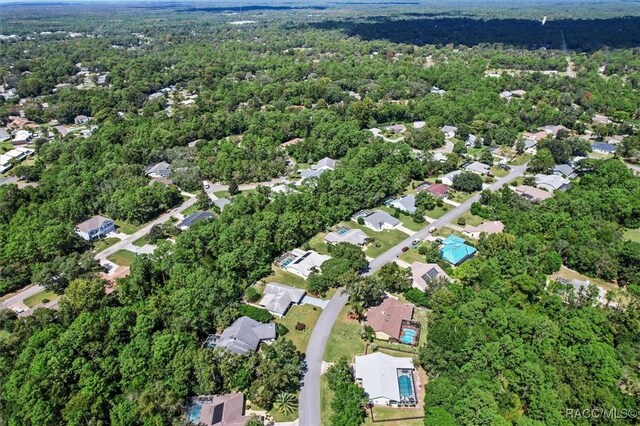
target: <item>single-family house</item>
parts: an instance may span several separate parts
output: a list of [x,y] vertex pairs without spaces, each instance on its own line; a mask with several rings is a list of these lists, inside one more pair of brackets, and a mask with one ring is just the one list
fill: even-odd
[[429,286],[430,281],[438,277],[442,277],[450,281],[450,278],[442,268],[436,263],[432,263],[412,262],[411,269],[413,281],[412,286],[421,290],[425,291]]
[[370,240],[366,233],[359,229],[352,229],[345,226],[341,226],[334,231],[327,233],[324,239],[325,243],[332,244],[347,243],[359,246],[363,246],[367,244]]
[[559,132],[561,131],[570,132],[570,130],[564,126],[562,125],[548,125],[543,127],[540,129],[544,131],[548,134],[556,137]]
[[9,116],[9,122],[7,125],[8,128],[12,130],[24,128],[34,128],[39,126],[34,122],[25,118],[18,116]]
[[367,310],[365,324],[371,327],[375,333],[377,339],[389,341],[399,341],[403,323],[403,321],[412,321],[414,306],[407,303],[403,303],[392,297],[387,297],[379,305]]
[[441,89],[436,86],[432,86],[430,89],[430,93],[433,94],[437,94],[441,96],[445,94],[446,92],[445,90]]
[[198,211],[183,219],[177,226],[177,228],[184,231],[188,229],[196,223],[200,221],[209,219],[213,218],[213,213],[206,211]]
[[97,215],[81,223],[76,226],[76,232],[79,236],[88,241],[104,237],[109,233],[115,231],[116,227],[115,223],[111,219],[98,215]]
[[469,134],[465,142],[465,146],[470,147],[474,147],[476,143],[479,139],[476,135],[470,134]]
[[462,170],[455,170],[450,172],[439,178],[440,182],[448,186],[452,186],[453,184],[453,179],[462,172],[460,171]]
[[165,161],[160,162],[152,164],[145,168],[145,175],[151,177],[164,178],[168,178],[170,174],[171,170],[171,165]]
[[440,254],[443,259],[453,265],[457,265],[474,256],[477,250],[473,247],[466,244],[465,240],[451,233],[446,239],[442,240],[440,250]]
[[440,130],[444,133],[446,139],[454,138],[456,134],[457,130],[457,127],[453,126],[446,125],[440,128]]
[[540,130],[542,131],[532,132],[527,132],[523,133],[523,139],[527,140],[528,139],[538,142],[550,136],[549,135],[546,131]]
[[371,229],[375,231],[381,231],[385,229],[393,229],[401,223],[400,220],[392,216],[388,213],[384,211],[380,210],[374,210],[373,212],[367,211],[359,212],[351,218],[357,222],[359,217],[363,217],[364,225]]
[[371,354],[355,357],[355,380],[363,387],[369,401],[375,405],[415,405],[417,400],[413,375],[414,370],[413,359],[409,357],[394,357],[381,352],[376,352]]
[[314,271],[320,270],[322,264],[331,257],[327,255],[323,255],[315,251],[311,250],[306,251],[299,249],[294,249],[281,257],[277,262],[278,266],[287,271],[293,273],[306,279]]
[[395,125],[386,126],[385,129],[388,132],[393,134],[397,134],[406,132],[407,128],[404,124],[393,124]]
[[415,195],[411,194],[402,197],[394,200],[389,204],[392,207],[402,211],[410,214],[414,214],[417,208],[416,203]]
[[19,130],[15,132],[12,140],[12,144],[15,146],[22,145],[29,143],[29,142],[31,138],[31,134],[29,131],[25,130]]
[[259,305],[263,307],[273,314],[279,317],[284,316],[292,304],[300,304],[300,303],[306,294],[305,290],[300,289],[278,283],[267,283],[264,290],[262,299],[260,300]]
[[613,121],[608,117],[604,115],[599,114],[595,114],[592,118],[592,123],[595,124],[605,125],[613,123]]
[[474,173],[480,175],[488,175],[490,172],[490,166],[486,164],[476,161],[473,162],[468,164],[462,167],[466,170]]
[[89,122],[91,118],[85,115],[79,115],[75,117],[74,122],[77,125],[83,125]]
[[464,227],[462,233],[471,237],[475,239],[479,239],[481,234],[490,234],[501,233],[504,229],[504,224],[500,221],[489,221],[481,224],[477,226],[467,225]]
[[221,348],[235,354],[240,355],[249,352],[255,352],[258,348],[260,343],[264,341],[273,341],[276,337],[276,324],[272,323],[261,323],[245,316],[237,319],[218,336],[213,335],[208,337],[204,347],[211,348]]
[[226,205],[231,204],[231,200],[230,200],[226,198],[220,198],[213,200],[213,204],[218,208],[220,212],[222,212],[226,206]]
[[604,154],[611,155],[615,154],[616,150],[616,146],[606,142],[595,142],[591,144],[591,146],[593,151],[598,152]]
[[426,122],[424,121],[414,121],[412,124],[413,128],[416,129],[420,129],[426,126]]
[[200,396],[189,399],[186,409],[186,422],[201,426],[244,426],[252,418],[244,414],[244,395],[241,393],[229,393],[231,394],[219,395]]
[[558,175],[550,175],[538,174],[534,176],[535,180],[535,186],[541,189],[544,189],[551,192],[558,190],[565,190],[569,188],[570,184],[569,180]]
[[561,164],[559,165],[555,165],[551,171],[552,171],[552,173],[569,179],[573,179],[577,177],[577,174],[576,174],[574,169],[568,164]]
[[535,155],[537,152],[537,141],[533,139],[525,139],[524,142],[524,152],[526,153]]
[[430,184],[428,183],[424,183],[415,188],[418,193],[425,190],[429,192],[434,196],[438,198],[445,198],[449,191],[449,186],[442,183],[434,183]]
[[524,198],[534,202],[544,201],[545,200],[554,197],[552,193],[531,186],[525,185],[520,185],[514,188],[514,190],[516,193]]
[[313,177],[318,177],[328,170],[335,170],[337,162],[329,157],[325,157],[317,162],[314,166],[313,164],[310,169],[305,169],[300,171],[300,174],[303,180]]

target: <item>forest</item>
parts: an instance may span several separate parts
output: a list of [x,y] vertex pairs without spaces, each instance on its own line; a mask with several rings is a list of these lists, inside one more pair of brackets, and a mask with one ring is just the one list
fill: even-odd
[[[299,392],[305,359],[283,332],[273,344],[251,356],[224,356],[201,346],[205,338],[245,314],[266,320],[241,303],[248,287],[271,273],[273,260],[363,209],[373,208],[415,184],[462,167],[470,151],[493,161],[488,148],[511,149],[520,135],[554,123],[578,135],[592,130],[596,139],[625,134],[614,159],[586,159],[577,167],[580,177],[571,188],[540,204],[525,201],[508,188],[484,193],[470,212],[487,220],[502,220],[507,232],[479,240],[477,256],[452,272],[457,282],[426,292],[406,291],[403,274],[389,267],[373,278],[357,278],[367,262],[362,251],[336,245],[326,270],[309,278],[309,289],[317,295],[344,284],[356,300],[396,290],[432,309],[427,339],[416,360],[430,374],[424,404],[427,425],[574,424],[562,410],[587,406],[636,408],[639,396],[640,243],[623,239],[624,230],[640,228],[640,181],[623,162],[640,164],[640,62],[637,5],[621,14],[616,6],[591,5],[572,19],[559,6],[544,27],[539,21],[543,10],[527,4],[520,19],[511,8],[470,7],[464,11],[437,5],[431,14],[411,5],[370,9],[367,5],[291,7],[257,5],[241,10],[194,5],[94,6],[2,6],[0,89],[16,88],[16,98],[0,97],[0,124],[5,127],[19,114],[39,127],[34,160],[15,167],[10,174],[24,178],[31,186],[0,185],[0,296],[35,283],[63,295],[59,310],[40,309],[21,319],[11,309],[0,310],[0,425],[179,425],[189,396],[240,391],[262,408],[272,409],[279,394]],[[218,216],[160,243],[153,254],[137,256],[115,292],[106,295],[91,244],[74,233],[75,225],[97,213],[138,228],[184,202],[184,191],[201,194],[203,180],[232,186],[274,180],[326,157],[339,160],[338,167],[281,195],[262,186],[234,199]],[[590,298],[567,300],[561,288],[548,291],[545,278],[563,265],[623,287],[630,298],[625,309],[602,309]],[[362,395],[343,359],[330,370],[330,388],[341,397],[328,424],[362,424]],[[541,154],[526,159],[533,171],[590,151],[583,141],[565,135],[540,142]],[[369,129],[424,120],[424,128],[408,130],[406,139],[393,142],[375,137]],[[173,185],[150,182],[144,168],[162,160],[171,164]],[[440,126],[457,126],[459,139],[444,162],[431,152],[446,145]],[[55,127],[72,127],[78,115],[91,116],[91,136],[64,135]],[[454,188],[471,193],[483,182],[468,171],[455,180]],[[499,93],[520,88],[527,96],[507,102]],[[591,125],[593,114],[610,116],[611,124]],[[477,145],[464,146],[468,134],[479,136]],[[568,59],[575,67],[576,77],[565,75]],[[420,196],[420,209],[437,202]],[[569,51],[561,51],[563,30]]]

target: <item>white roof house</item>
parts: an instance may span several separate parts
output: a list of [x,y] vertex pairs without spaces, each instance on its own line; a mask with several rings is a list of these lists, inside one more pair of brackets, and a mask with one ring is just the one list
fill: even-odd
[[444,134],[446,139],[447,138],[451,138],[455,137],[457,131],[457,127],[453,126],[446,125],[440,128],[442,129],[440,129]]
[[491,167],[486,164],[476,161],[473,162],[468,164],[464,166],[464,169],[471,172],[475,173],[479,175],[486,175],[490,173],[490,168]]
[[362,230],[358,229],[351,229],[347,227],[341,227],[335,231],[330,232],[325,236],[324,241],[330,244],[348,243],[353,245],[362,246],[368,243],[370,239]]
[[364,225],[371,229],[375,231],[380,231],[384,229],[392,229],[400,224],[400,220],[392,216],[388,213],[384,211],[380,210],[376,210],[372,212],[366,211],[366,214],[354,215],[353,219],[357,221],[359,217],[362,217],[364,221]]
[[415,195],[411,194],[405,196],[398,199],[392,201],[389,205],[394,208],[410,214],[414,214],[416,210],[416,202]]
[[314,166],[313,164],[309,169],[300,170],[300,174],[303,180],[313,177],[318,177],[326,171],[330,170],[334,170],[337,164],[336,160],[334,160],[328,157],[325,157],[317,162]]
[[23,130],[18,130],[14,135],[12,140],[12,144],[14,145],[27,144],[29,141],[31,137],[31,133],[29,131]]
[[463,229],[462,233],[471,237],[475,239],[479,239],[481,234],[484,233],[488,234],[501,233],[504,229],[504,224],[500,221],[488,221],[490,222],[485,222],[477,226],[467,225]]
[[567,179],[557,175],[552,175],[536,174],[535,179],[536,187],[547,190],[551,192],[558,190],[563,190],[567,188],[570,183],[569,179]]
[[442,183],[448,186],[452,186],[454,177],[460,174],[462,172],[459,170],[455,170],[451,172],[450,172],[443,176],[439,178]]
[[400,402],[408,402],[412,399],[414,404],[416,399],[413,377],[414,366],[412,358],[402,357],[394,357],[380,352],[376,352],[368,355],[360,356],[355,356],[355,378],[363,387],[370,401],[374,404],[396,404]]
[[299,304],[306,294],[305,290],[300,289],[278,283],[268,283],[265,287],[263,297],[260,301],[259,304],[273,314],[280,317],[284,316],[292,304]]
[[294,249],[281,258],[279,262],[280,267],[289,272],[293,273],[306,279],[314,270],[319,270],[322,264],[331,257],[327,255],[323,255],[313,250],[306,251],[299,249]]

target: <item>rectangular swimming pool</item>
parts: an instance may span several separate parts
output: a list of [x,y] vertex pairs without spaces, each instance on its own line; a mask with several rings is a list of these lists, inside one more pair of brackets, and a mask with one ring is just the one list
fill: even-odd
[[399,340],[401,343],[413,346],[417,346],[419,341],[421,325],[419,323],[412,321],[403,320],[401,325],[401,329],[399,337]]

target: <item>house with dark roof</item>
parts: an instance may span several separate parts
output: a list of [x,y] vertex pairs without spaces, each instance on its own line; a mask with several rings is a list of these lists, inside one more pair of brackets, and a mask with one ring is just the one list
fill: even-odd
[[403,303],[391,297],[387,297],[381,304],[368,310],[366,316],[365,324],[371,327],[375,333],[378,340],[387,340],[398,341],[400,338],[401,330],[403,321],[412,321],[414,306],[410,304]]
[[110,219],[99,215],[97,215],[77,225],[76,226],[76,232],[79,236],[88,241],[104,237],[109,233],[115,231],[116,227],[114,222]]
[[249,352],[255,352],[258,348],[260,343],[264,341],[273,341],[276,337],[276,324],[272,323],[263,324],[248,317],[244,316],[237,319],[218,336],[214,335],[209,336],[204,346],[211,349],[216,348],[220,348],[239,355]]
[[617,150],[616,146],[606,142],[595,142],[591,144],[591,146],[593,151],[598,152],[604,154],[611,155],[615,154],[616,150]]
[[200,396],[189,399],[186,409],[186,421],[191,424],[209,426],[244,426],[249,420],[251,416],[244,415],[244,395],[241,393],[229,393],[231,394],[219,395]]
[[200,221],[213,218],[213,213],[206,211],[197,211],[182,220],[177,226],[178,229],[183,230],[187,230],[196,223]]
[[424,291],[429,287],[429,282],[438,277],[442,277],[448,280],[451,280],[444,270],[436,263],[432,263],[412,262],[411,269],[413,281],[413,287],[417,288]]

